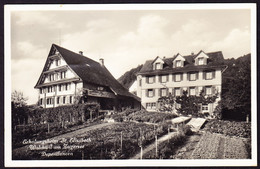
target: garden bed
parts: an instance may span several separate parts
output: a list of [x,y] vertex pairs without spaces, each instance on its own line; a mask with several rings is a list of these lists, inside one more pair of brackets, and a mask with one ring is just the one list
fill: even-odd
[[[56,152],[57,150],[52,149],[42,150],[34,150],[34,151],[27,149],[22,152],[19,152],[19,154],[14,154],[13,158],[16,159],[45,160],[56,159],[71,159],[69,160],[76,159],[127,159],[137,153],[140,149],[140,145],[146,146],[147,145],[154,141],[154,137],[155,131],[159,137],[163,135],[167,132],[167,129],[162,126],[157,126],[155,129],[154,126],[141,123],[125,122],[120,123],[115,123],[108,126],[88,131],[88,132],[79,135],[72,139],[79,140],[90,140],[86,142],[66,142],[66,147],[73,147],[70,149],[64,149],[64,143],[60,140],[55,140],[57,143],[54,145],[62,148],[58,150],[64,154],[71,154],[67,156],[63,155],[55,156],[42,156],[42,153],[45,152],[49,154]],[[121,132],[122,134],[122,145],[121,142]]]
[[235,136],[239,137],[250,138],[251,136],[251,123],[242,122],[232,121],[221,120],[217,120],[213,119],[215,120],[211,120],[206,123],[204,129],[202,130],[207,131],[208,131],[212,133],[218,133],[223,134],[229,136]]

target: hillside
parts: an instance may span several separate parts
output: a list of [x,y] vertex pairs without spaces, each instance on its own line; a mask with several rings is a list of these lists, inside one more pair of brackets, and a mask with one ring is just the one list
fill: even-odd
[[140,65],[135,68],[131,69],[131,70],[126,72],[118,79],[119,83],[123,85],[125,88],[129,89],[129,88],[133,83],[136,79],[136,73],[138,73],[141,69],[143,65]]

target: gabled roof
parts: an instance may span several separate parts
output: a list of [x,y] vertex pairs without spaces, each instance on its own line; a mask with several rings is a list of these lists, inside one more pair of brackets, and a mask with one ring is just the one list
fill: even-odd
[[184,67],[178,68],[173,68],[173,60],[179,55],[174,55],[173,57],[169,58],[164,58],[165,65],[163,69],[161,70],[153,70],[152,68],[152,64],[153,60],[147,60],[140,71],[139,74],[147,73],[152,72],[156,72],[179,71],[185,71],[185,70],[189,71],[195,69],[193,70],[197,70],[201,68],[205,69],[206,68],[221,67],[221,64],[223,67],[224,62],[224,58],[222,53],[221,51],[206,53],[209,58],[208,59],[208,64],[199,66],[194,65],[195,61],[194,59],[201,53],[201,51],[197,54],[182,56],[185,60]]
[[107,69],[105,66],[101,66],[100,63],[93,60],[80,54],[71,51],[55,44],[53,44],[52,47],[58,50],[61,56],[72,70],[81,78],[83,82],[88,83],[95,84],[108,87],[117,94],[123,96],[131,97],[140,100],[138,97],[132,94],[117,81]]

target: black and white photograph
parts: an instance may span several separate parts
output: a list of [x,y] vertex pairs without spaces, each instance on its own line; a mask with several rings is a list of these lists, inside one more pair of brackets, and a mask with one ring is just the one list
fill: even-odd
[[82,166],[253,166],[257,166],[256,70],[256,4],[251,3],[215,4],[134,4],[50,5],[5,5],[5,120],[5,167]]

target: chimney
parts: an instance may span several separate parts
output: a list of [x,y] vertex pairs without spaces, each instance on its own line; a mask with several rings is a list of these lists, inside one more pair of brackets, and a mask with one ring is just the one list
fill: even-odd
[[104,66],[104,59],[102,58],[99,59],[101,66]]
[[191,55],[194,55],[194,52],[191,52]]
[[83,55],[83,51],[79,51],[79,54],[82,55]]
[[167,56],[163,56],[163,59],[167,58],[165,57]]

